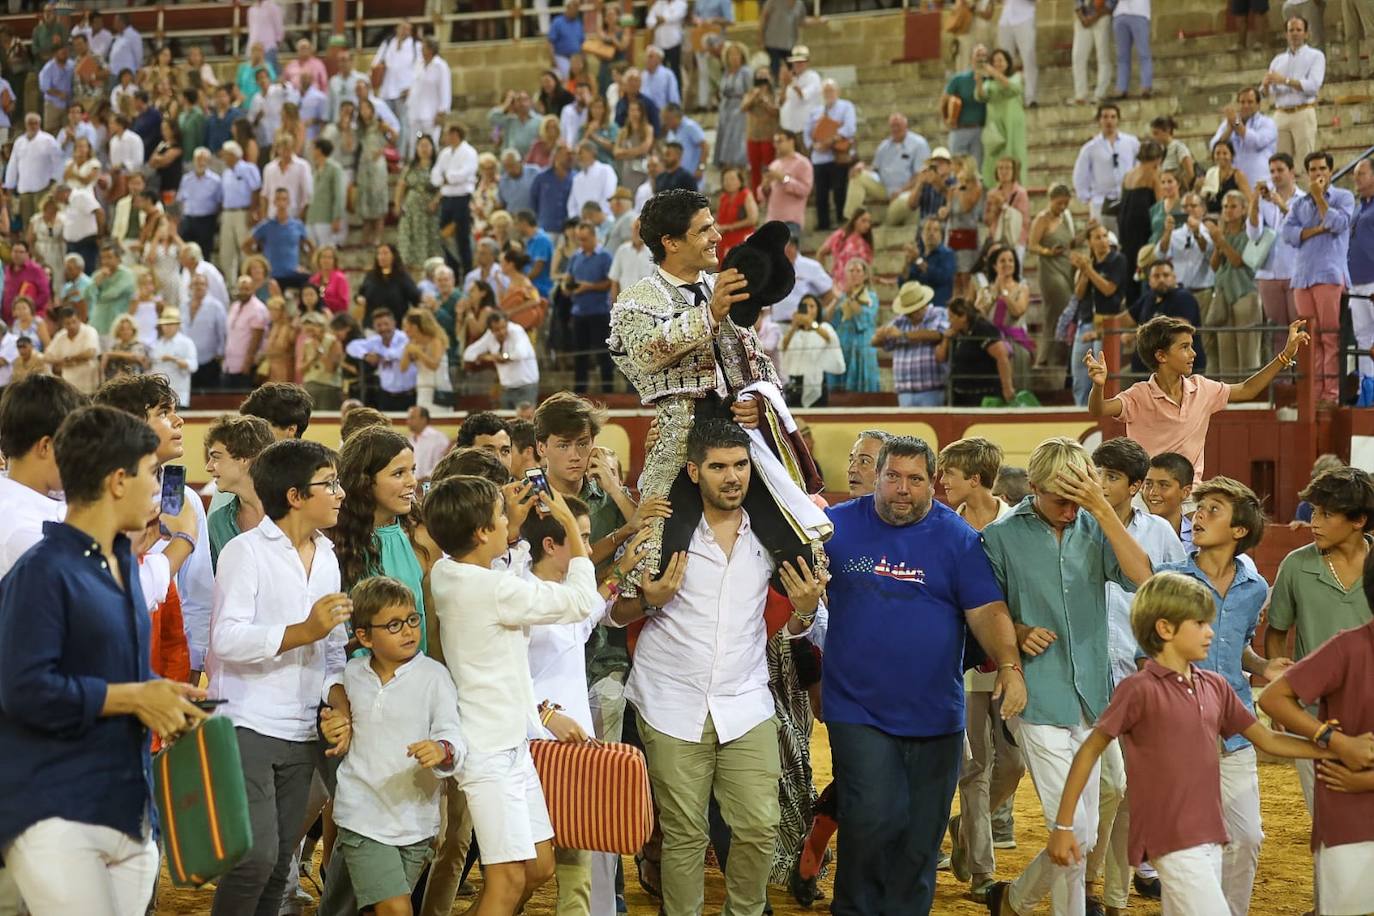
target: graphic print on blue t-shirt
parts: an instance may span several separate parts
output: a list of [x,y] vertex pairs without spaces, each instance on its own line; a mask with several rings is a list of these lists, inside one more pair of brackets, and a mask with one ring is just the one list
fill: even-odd
[[1003,599],[976,532],[944,504],[934,502],[924,518],[910,526],[892,527],[878,517],[872,495],[844,503],[827,511],[837,532],[826,545],[832,576],[828,589],[829,621],[823,670],[823,700],[827,721],[870,725],[892,735],[930,737],[954,733],[965,727],[962,669],[966,611]]

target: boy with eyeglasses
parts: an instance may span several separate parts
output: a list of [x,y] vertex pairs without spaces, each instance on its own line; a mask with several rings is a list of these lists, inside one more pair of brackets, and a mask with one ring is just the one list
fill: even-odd
[[379,913],[409,912],[410,894],[433,853],[433,840],[439,831],[442,777],[452,775],[466,753],[458,715],[456,690],[445,666],[419,652],[422,622],[411,590],[395,578],[377,576],[362,580],[351,590],[353,631],[369,655],[348,661],[342,681],[355,713],[351,724],[329,709],[324,712],[326,738],[344,758],[338,769],[333,815],[339,831],[334,853],[343,866],[331,868],[320,906],[320,914],[353,914],[363,907],[375,907]]
[[226,700],[224,711],[235,724],[245,780],[253,840],[252,849],[218,882],[212,916],[235,916],[246,913],[274,913],[283,897],[294,850],[295,830],[304,818],[315,768],[326,772],[317,735],[317,711],[323,698],[347,722],[350,710],[341,678],[346,659],[344,622],[350,618],[351,602],[340,590],[340,570],[330,541],[320,532],[335,526],[344,493],[339,483],[336,454],[319,443],[288,438],[261,451],[250,473],[266,517],[259,525],[228,542],[219,556],[206,666],[211,696]]

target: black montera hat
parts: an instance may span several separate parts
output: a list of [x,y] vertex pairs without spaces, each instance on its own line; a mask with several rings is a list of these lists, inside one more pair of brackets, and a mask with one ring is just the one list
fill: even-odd
[[733,305],[730,312],[730,319],[739,327],[752,327],[764,307],[770,306],[789,295],[795,284],[795,269],[785,250],[792,233],[785,223],[774,220],[764,224],[746,240],[729,251],[721,265],[721,270],[736,269],[746,278],[749,298]]

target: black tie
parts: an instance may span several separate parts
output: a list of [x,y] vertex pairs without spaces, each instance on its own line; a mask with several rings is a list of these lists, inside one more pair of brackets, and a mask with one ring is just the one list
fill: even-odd
[[681,288],[685,292],[690,291],[694,297],[692,305],[696,306],[700,306],[708,301],[708,297],[703,284],[700,282],[685,285]]

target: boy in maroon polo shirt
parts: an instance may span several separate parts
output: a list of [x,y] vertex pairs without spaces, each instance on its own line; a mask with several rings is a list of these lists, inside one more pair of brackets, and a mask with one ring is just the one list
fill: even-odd
[[[1328,748],[1338,758],[1318,764],[1311,843],[1315,864],[1317,912],[1334,916],[1374,913],[1374,884],[1368,877],[1374,870],[1374,751],[1374,637],[1374,620],[1359,627],[1341,631],[1282,674],[1260,697],[1260,707],[1286,729],[1298,735],[1310,736],[1314,744]],[[1367,562],[1364,575],[1366,596],[1374,600],[1374,568]],[[1319,700],[1320,721],[1309,714],[1298,699]]]
[[1147,858],[1159,872],[1165,914],[1212,916],[1231,912],[1222,887],[1222,847],[1228,840],[1222,809],[1217,738],[1241,734],[1263,752],[1286,757],[1329,757],[1333,754],[1303,739],[1276,734],[1258,723],[1223,677],[1195,666],[1207,657],[1216,605],[1203,584],[1175,572],[1153,575],[1137,593],[1132,605],[1132,630],[1140,646],[1152,657],[1142,670],[1119,683],[1108,706],[1073,760],[1046,852],[1055,863],[1067,866],[1083,857],[1070,825],[1078,800],[1099,757],[1114,738],[1121,738],[1126,760],[1130,822],[1128,853],[1133,866]]

